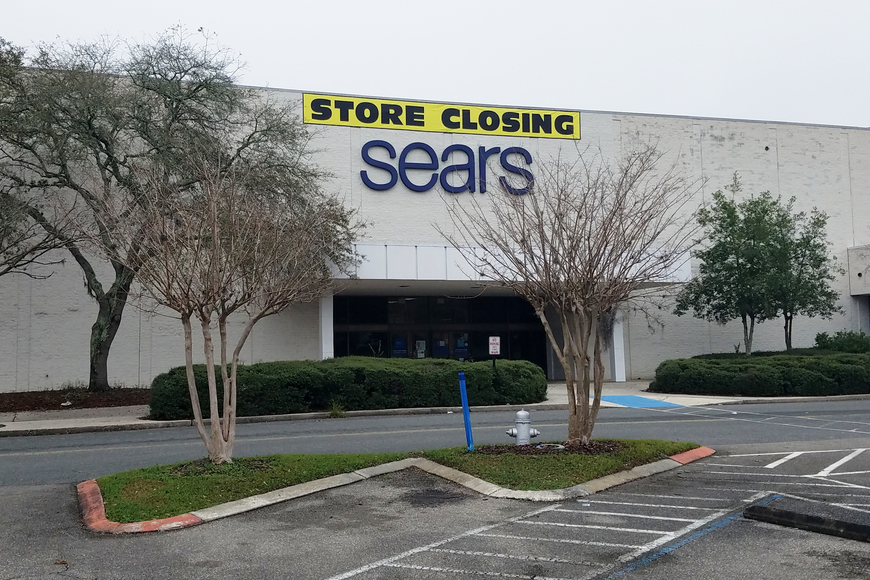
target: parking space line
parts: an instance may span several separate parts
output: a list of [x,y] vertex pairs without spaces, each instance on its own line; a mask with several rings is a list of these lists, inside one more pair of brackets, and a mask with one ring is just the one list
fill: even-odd
[[[701,497],[683,496],[663,495],[647,494],[624,492],[613,492],[616,494],[632,496],[662,498],[674,500],[686,500],[709,501],[722,501],[722,498]],[[583,501],[582,499],[577,501]]]
[[491,530],[501,526],[515,522],[524,518],[531,517],[545,513],[561,506],[561,504],[554,504],[540,509],[493,524],[488,525],[473,529],[427,545],[411,549],[404,552],[361,567],[351,571],[330,577],[326,580],[344,580],[358,575],[363,573],[405,558],[409,556],[435,548],[456,540]]
[[850,454],[836,462],[830,465],[818,473],[815,475],[819,477],[824,477],[829,475],[838,467],[847,463],[865,451],[867,449],[857,449]]
[[668,508],[675,509],[696,510],[711,511],[717,508],[688,506],[684,506],[665,504],[653,504],[626,502],[617,502],[598,500],[578,499],[576,502],[586,504],[602,504],[615,505],[638,506],[657,508]]
[[[762,453],[736,454],[730,454],[724,457],[734,458],[735,457],[757,457],[764,456],[785,455],[789,452],[764,452]],[[853,451],[853,449],[834,449],[830,450],[810,450],[800,451],[799,453],[805,454],[828,453],[837,453],[849,451]]]
[[824,477],[817,474],[789,474],[773,473],[741,472],[719,471],[705,470],[700,473],[706,473],[720,475],[731,475],[752,476],[772,478],[793,478]]
[[475,535],[481,537],[485,537],[520,540],[527,541],[544,542],[565,543],[577,545],[584,545],[600,547],[607,547],[635,549],[641,547],[638,545],[634,545],[584,540],[565,539],[555,538],[544,538],[503,534],[480,533]]
[[662,530],[639,529],[604,526],[587,524],[573,524],[554,522],[524,521],[516,521],[517,524],[574,528],[593,529],[626,532],[665,535],[671,535],[671,532]]
[[583,514],[606,515],[658,520],[685,522],[691,522],[696,521],[692,519],[657,516],[634,514],[619,512],[609,512],[597,511],[579,510],[565,509],[561,508],[552,511],[557,512]]
[[[466,570],[416,565],[404,564],[396,562],[391,562],[383,565],[386,567],[425,571],[438,572],[450,574],[456,574],[502,578],[515,578],[529,580],[530,576],[526,574],[515,574],[486,571]],[[535,580],[574,580],[576,579],[559,578],[540,576],[534,576]],[[593,571],[587,578],[595,574]]]
[[804,452],[794,452],[786,456],[769,464],[763,467],[767,469],[772,469],[777,467],[791,460],[801,456]]
[[[852,483],[848,482],[844,482],[827,477],[822,480],[836,483],[843,487],[862,489],[870,490],[870,487],[862,485]],[[837,473],[833,475],[838,475]]]
[[489,557],[527,561],[536,561],[558,563],[597,567],[605,567],[600,563],[585,561],[578,561],[547,557],[537,556],[530,556],[472,551],[468,551],[439,548],[435,548],[428,551],[430,552],[451,554]]
[[[662,546],[667,543],[672,539],[683,535],[712,523],[726,516],[733,511],[731,508],[725,508],[707,516],[688,525],[683,528],[672,533],[671,537],[665,537],[653,540],[644,545],[633,552],[620,557],[619,561],[624,563],[629,562],[654,549]],[[753,503],[770,494],[767,492],[760,492],[743,501],[749,503]]]
[[[834,421],[809,417],[794,417],[788,418],[768,415],[764,419],[762,414],[758,413],[741,411],[740,414],[752,416],[752,418],[737,417],[738,411],[717,410],[723,413],[727,412],[732,414],[728,417],[723,418],[727,420],[757,423],[763,423],[796,428],[831,431],[845,433],[853,433],[870,434],[870,423],[851,421]],[[826,424],[847,424],[862,425],[861,430],[858,428],[851,429],[830,427],[824,427],[817,425],[804,425],[786,422],[771,421],[773,418],[785,420],[799,420],[814,421]],[[696,411],[690,412],[681,412],[680,415],[685,416],[698,416],[707,418],[711,415],[706,415]],[[667,409],[651,408],[648,411],[654,411],[673,414],[675,412]],[[712,410],[709,407],[694,407],[691,409],[697,409]]]

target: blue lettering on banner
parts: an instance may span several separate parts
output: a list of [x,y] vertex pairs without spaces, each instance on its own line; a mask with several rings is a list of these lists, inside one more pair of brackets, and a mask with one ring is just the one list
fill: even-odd
[[[534,182],[534,176],[528,168],[533,162],[531,154],[523,147],[494,148],[478,147],[477,156],[472,148],[461,144],[453,144],[444,149],[440,157],[440,162],[448,162],[452,155],[459,154],[465,157],[464,163],[457,163],[463,159],[452,157],[453,162],[441,169],[438,153],[429,145],[421,142],[410,143],[398,155],[398,166],[385,160],[372,157],[372,150],[383,149],[390,160],[396,159],[397,151],[391,143],[383,140],[373,140],[365,143],[361,150],[362,159],[368,166],[386,172],[386,180],[376,181],[370,176],[368,170],[361,170],[360,175],[365,186],[376,191],[389,190],[398,184],[399,180],[411,191],[427,192],[440,183],[441,188],[448,193],[475,192],[477,187],[481,193],[487,192],[487,162],[490,157],[498,156],[501,167],[513,177],[509,180],[505,175],[499,176],[499,182],[504,190],[513,195],[528,194]],[[446,109],[444,121],[450,124],[471,121],[460,117],[458,110]],[[417,149],[421,154],[425,161],[409,161],[408,157]],[[481,117],[478,122],[488,125],[495,122],[495,118]],[[454,172],[463,182],[458,184],[447,177]],[[505,125],[519,125],[520,119],[512,118]],[[389,110],[386,117],[393,119],[393,111]],[[416,158],[421,157],[420,153],[413,153]],[[364,116],[369,112],[357,111]],[[522,118],[524,124],[528,121]]]

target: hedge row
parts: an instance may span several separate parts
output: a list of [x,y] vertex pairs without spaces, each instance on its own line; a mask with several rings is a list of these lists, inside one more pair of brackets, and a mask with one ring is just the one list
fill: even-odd
[[814,356],[776,355],[758,357],[754,355],[723,359],[680,359],[664,361],[656,370],[655,379],[649,386],[650,392],[740,396],[813,396],[870,393],[870,354],[841,354],[823,355]]
[[[495,373],[490,362],[467,363],[437,359],[383,359],[364,357],[344,357],[320,361],[289,361],[260,363],[238,367],[237,416],[250,416],[295,413],[324,410],[337,403],[347,410],[447,406],[460,405],[458,371],[465,371],[469,405],[521,404],[543,401],[546,397],[546,378],[541,368],[527,361],[498,361]],[[151,417],[155,419],[187,419],[192,417],[185,367],[177,367],[156,377],[152,384]],[[197,387],[204,415],[209,416],[206,365],[196,365],[194,369]],[[221,374],[217,371],[219,387]]]

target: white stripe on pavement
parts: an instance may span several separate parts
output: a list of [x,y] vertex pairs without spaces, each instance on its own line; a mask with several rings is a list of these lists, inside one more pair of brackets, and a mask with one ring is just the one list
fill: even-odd
[[[531,577],[527,574],[518,575],[518,574],[503,573],[487,571],[464,570],[417,565],[403,564],[395,562],[391,562],[383,565],[387,567],[414,570],[446,573],[501,578],[514,578],[526,580],[533,578],[536,580],[576,580],[574,579],[559,578],[540,576]],[[597,572],[591,572],[588,577],[594,576]]]
[[485,537],[520,540],[527,541],[565,543],[577,545],[584,545],[602,547],[624,548],[635,549],[641,547],[638,545],[633,545],[593,541],[555,538],[546,538],[501,534],[479,533],[476,537]]
[[579,503],[602,504],[615,505],[638,506],[657,508],[667,508],[676,509],[695,510],[712,511],[717,508],[704,507],[684,506],[665,504],[651,504],[631,502],[616,502],[600,500],[591,500],[580,498],[582,499],[575,500]]
[[545,526],[573,528],[594,529],[624,532],[667,535],[671,535],[672,532],[661,530],[657,530],[615,527],[584,524],[574,524],[551,522],[529,521],[516,521],[517,524]]
[[772,469],[777,467],[791,460],[801,456],[804,452],[794,452],[780,459],[769,464],[763,467],[767,469]]
[[615,512],[591,511],[583,510],[561,509],[554,510],[556,512],[582,514],[607,515],[638,518],[682,522],[691,522],[696,521],[693,519],[679,518],[659,516],[655,516]]
[[859,455],[867,449],[856,449],[855,451],[838,461],[830,465],[815,475],[818,477],[824,477],[829,475],[838,467],[850,461]]

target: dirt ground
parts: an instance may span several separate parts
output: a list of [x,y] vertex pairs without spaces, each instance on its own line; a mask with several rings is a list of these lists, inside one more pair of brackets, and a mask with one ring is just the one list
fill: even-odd
[[0,412],[16,412],[87,408],[126,406],[148,404],[150,399],[150,389],[144,388],[113,388],[104,392],[90,392],[85,388],[68,388],[59,390],[22,392],[0,393]]

